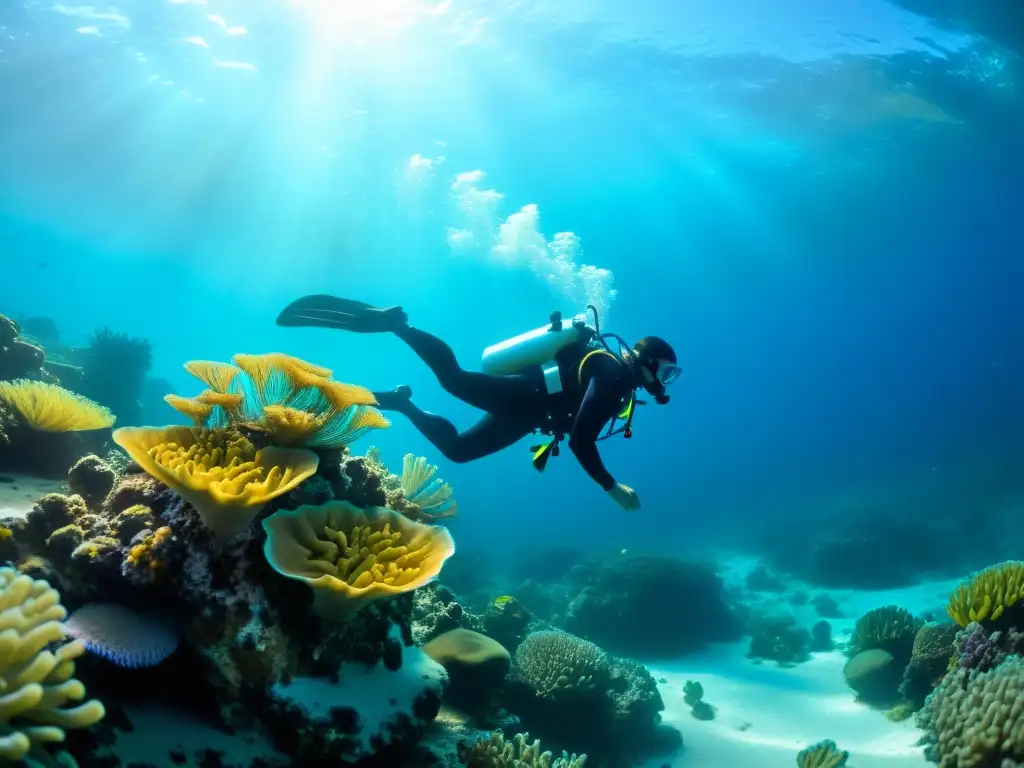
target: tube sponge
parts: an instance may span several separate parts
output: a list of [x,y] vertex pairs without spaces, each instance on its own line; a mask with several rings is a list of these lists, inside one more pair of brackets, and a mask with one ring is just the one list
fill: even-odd
[[294,510],[279,510],[262,521],[267,537],[264,550],[267,561],[280,575],[303,581],[314,589],[314,609],[323,617],[341,619],[367,602],[414,590],[434,580],[445,562],[456,550],[448,529],[410,520],[394,510],[381,507],[359,508],[347,502],[335,500],[319,506],[304,505]]
[[65,708],[67,704],[82,700],[85,695],[85,685],[72,677],[75,667],[74,662],[86,649],[80,641],[73,641],[47,648],[64,640],[65,634],[62,622],[66,615],[58,593],[45,581],[18,574],[15,569],[0,567],[0,760],[21,760],[42,749],[42,744],[63,742],[65,729],[90,727],[105,716],[104,706],[96,700]]
[[182,427],[151,428],[135,427],[116,430],[112,438],[149,474],[167,486],[194,507],[207,527],[221,538],[231,538],[246,530],[253,518],[268,501],[292,490],[316,472],[319,459],[312,451],[271,446],[258,450],[245,436],[231,430],[211,430]]

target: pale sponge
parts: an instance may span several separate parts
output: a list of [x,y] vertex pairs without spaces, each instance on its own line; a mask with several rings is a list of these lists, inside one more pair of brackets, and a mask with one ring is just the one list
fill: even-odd
[[0,571],[0,762],[34,757],[44,759],[43,745],[62,742],[67,728],[87,728],[102,719],[105,713],[103,705],[95,699],[69,708],[68,703],[81,701],[85,696],[85,686],[73,677],[75,668],[74,659],[85,653],[85,646],[79,641],[66,642],[63,624],[66,614],[58,592],[45,581],[37,580],[4,566]]

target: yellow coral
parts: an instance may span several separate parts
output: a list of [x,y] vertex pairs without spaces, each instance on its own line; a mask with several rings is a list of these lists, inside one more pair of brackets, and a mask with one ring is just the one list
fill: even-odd
[[835,742],[827,738],[803,750],[797,756],[796,761],[798,768],[844,768],[848,759],[848,752],[844,750],[839,750]]
[[94,699],[68,708],[69,703],[81,701],[85,696],[85,686],[74,677],[75,660],[86,651],[82,641],[64,642],[63,622],[67,613],[60,603],[60,595],[45,581],[33,579],[10,568],[0,568],[0,691],[0,760],[49,760],[43,745],[65,741],[65,729],[90,727],[105,716],[104,706]]
[[213,408],[212,404],[202,402],[197,398],[189,398],[183,397],[173,394],[166,394],[163,399],[176,410],[192,420],[197,427],[202,426],[204,422],[210,415]]
[[406,514],[414,517],[421,516],[427,519],[436,519],[454,517],[457,513],[457,504],[452,497],[453,492],[450,485],[435,477],[438,467],[428,463],[426,458],[409,453],[404,456],[401,486],[404,498],[415,508],[403,510]]
[[316,472],[319,461],[315,453],[299,449],[269,447],[257,450],[251,442],[239,433],[229,430],[211,430],[182,427],[152,428],[140,427],[117,429],[113,435],[115,441],[149,474],[175,491],[194,507],[206,526],[219,537],[230,538],[245,531],[252,519],[268,501],[290,491]]
[[107,428],[115,423],[116,417],[106,408],[90,400],[54,384],[24,379],[0,383],[0,398],[16,408],[29,426],[39,431],[52,432],[85,431]]
[[212,407],[219,406],[228,411],[234,411],[240,406],[243,400],[243,395],[240,393],[234,393],[220,392],[210,389],[201,393],[195,399],[201,403],[207,404]]
[[196,360],[184,363],[184,369],[197,378],[213,391],[226,393],[239,372],[238,368],[230,364],[220,362]]
[[550,751],[542,751],[540,740],[534,740],[531,744],[529,733],[520,733],[510,740],[506,739],[501,730],[493,731],[489,738],[480,738],[473,744],[459,743],[457,748],[459,761],[470,768],[584,768],[587,761],[587,754],[571,755],[563,751],[560,757],[555,758]]
[[392,510],[380,507],[361,509],[345,501],[332,501],[319,506],[306,505],[294,510],[280,510],[262,521],[267,535],[264,551],[268,562],[281,575],[303,581],[314,588],[315,608],[324,617],[341,619],[367,602],[389,597],[421,587],[437,577],[446,559],[454,553],[454,543],[447,529],[415,522]]
[[973,621],[984,623],[988,621],[993,622],[999,619],[1007,609],[1013,606],[1024,597],[1024,561],[1008,561],[987,568],[977,573],[968,581],[959,585],[952,594],[947,609],[948,616],[964,628]]
[[172,537],[171,527],[163,526],[148,536],[140,543],[132,547],[125,559],[126,564],[133,567],[145,565],[152,570],[158,570],[164,567],[164,563],[155,556],[153,550]]

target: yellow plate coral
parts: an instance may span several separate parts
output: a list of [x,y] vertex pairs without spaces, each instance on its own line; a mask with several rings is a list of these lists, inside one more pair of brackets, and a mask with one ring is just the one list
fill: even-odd
[[194,507],[207,527],[220,537],[229,538],[244,532],[254,517],[268,501],[290,491],[316,472],[319,460],[315,453],[301,449],[269,447],[258,450],[247,438],[232,430],[209,430],[176,426],[161,428],[142,427],[117,429],[113,434],[114,440],[149,474],[169,487]]
[[362,509],[344,501],[335,500],[319,506],[305,505],[293,510],[279,510],[262,521],[267,535],[264,551],[269,564],[281,575],[305,582],[314,589],[314,609],[323,617],[342,619],[369,601],[391,597],[423,586],[437,577],[444,563],[455,551],[454,541],[446,528],[416,522],[391,509],[380,507]]

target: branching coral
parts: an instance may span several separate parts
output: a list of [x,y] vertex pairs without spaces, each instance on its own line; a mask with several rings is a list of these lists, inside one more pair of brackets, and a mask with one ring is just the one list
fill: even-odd
[[988,672],[973,673],[963,668],[948,675],[943,682],[928,698],[924,708],[918,716],[918,725],[926,731],[926,757],[943,768],[980,768],[984,766],[1016,766],[1024,763],[1024,658],[1012,656]]
[[0,568],[0,691],[0,760],[19,760],[29,757],[46,760],[42,745],[63,742],[65,729],[90,727],[104,717],[105,712],[101,703],[93,700],[70,707],[65,706],[85,698],[85,686],[73,676],[75,668],[74,660],[85,652],[84,644],[76,641],[59,645],[46,651],[47,645],[64,641],[64,630],[61,623],[67,615],[58,594],[47,582],[20,575],[12,568]]
[[347,446],[369,430],[390,426],[388,420],[374,407],[375,401],[368,389],[332,380],[330,370],[281,353],[260,355],[234,355],[236,366],[208,361],[190,361],[184,367],[210,388],[193,399],[169,395],[164,399],[199,426],[208,428],[234,426],[265,434],[268,441],[274,445],[332,449]]
[[472,746],[462,743],[458,744],[458,754],[460,762],[469,768],[582,768],[586,765],[587,755],[568,754],[564,750],[561,757],[553,758],[552,752],[542,752],[539,739],[530,743],[528,733],[517,734],[512,740],[506,740],[502,732],[499,730],[492,733],[490,738],[480,738]]
[[253,518],[268,501],[292,490],[317,471],[318,457],[311,452],[299,449],[269,447],[258,450],[246,437],[230,430],[211,430],[182,427],[162,428],[125,428],[114,431],[114,440],[149,474],[165,484],[194,507],[207,527],[220,537],[229,538],[244,532]]
[[947,610],[948,616],[965,628],[971,621],[990,624],[999,620],[1007,609],[1011,608],[1024,598],[1024,561],[1008,561],[987,568],[977,573],[968,581],[959,585],[951,595]]
[[305,582],[314,589],[314,607],[323,617],[343,619],[367,602],[411,591],[430,582],[437,577],[444,563],[455,551],[454,543],[447,529],[415,522],[390,509],[378,507],[361,509],[345,501],[331,501],[326,504],[276,512],[262,522],[267,535],[264,551],[268,562],[281,575]]
[[597,688],[608,674],[608,660],[606,655],[597,645],[568,633],[560,631],[542,631],[529,634],[517,649],[515,659],[521,678],[542,698],[556,699]]
[[842,768],[846,765],[848,758],[848,752],[839,749],[834,741],[828,739],[817,743],[803,750],[797,756],[796,761],[798,768]]
[[96,403],[59,386],[40,381],[17,380],[10,382],[0,382],[0,399],[11,404],[31,428],[45,432],[62,432],[95,430],[110,427],[115,423],[116,418],[110,411]]

